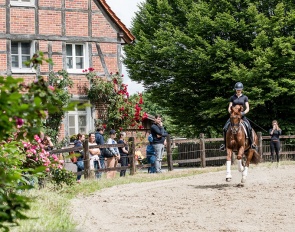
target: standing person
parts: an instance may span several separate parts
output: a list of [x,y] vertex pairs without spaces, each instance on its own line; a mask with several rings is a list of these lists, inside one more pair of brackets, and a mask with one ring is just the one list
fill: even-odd
[[153,142],[152,142],[156,157],[155,165],[156,173],[161,173],[161,165],[163,154],[164,148],[164,144],[166,136],[168,135],[163,126],[161,115],[155,115],[155,119],[153,124],[151,127],[151,133],[153,138]]
[[[257,145],[255,144],[253,140],[252,129],[250,122],[248,120],[245,115],[250,111],[250,107],[249,105],[248,98],[246,95],[242,94],[243,86],[244,85],[240,82],[237,82],[234,87],[236,92],[232,97],[231,95],[230,102],[228,108],[228,112],[231,113],[231,107],[237,105],[241,105],[245,111],[241,112],[243,121],[245,122],[249,139],[250,144],[252,149],[257,149]],[[221,144],[220,149],[222,151],[224,151],[226,147],[226,135],[228,128],[230,124],[230,119],[228,119],[223,129],[224,142],[225,143]]]
[[[111,147],[109,149],[113,155],[113,157],[108,157],[107,160],[107,168],[113,168],[117,166],[118,161],[120,158],[120,154],[118,148],[119,147]],[[109,134],[110,134],[110,138],[107,140],[107,144],[117,144],[117,142],[115,140],[116,135],[116,131],[112,129]],[[107,178],[114,178],[116,175],[116,170],[112,171],[108,171],[107,174]]]
[[[101,145],[105,144],[104,138],[103,136],[105,129],[102,127],[98,127],[96,132],[95,135],[95,140],[97,145]],[[104,155],[103,155],[106,148],[100,148],[101,154],[99,157],[100,166],[103,170],[105,167],[105,159]],[[102,174],[102,172],[98,172],[97,175],[98,178],[101,178]]]
[[[125,141],[126,133],[124,132],[120,132],[120,137],[118,141],[118,144],[124,144],[124,147],[120,147],[118,148],[120,155],[120,159],[121,167],[128,167],[128,144],[126,140]],[[124,177],[126,174],[126,169],[120,171],[120,177]]]
[[[100,148],[91,148],[90,150],[89,148],[90,160],[90,169],[95,170],[96,172],[95,176],[97,177],[95,178],[99,178],[99,176],[97,170],[101,168],[100,166],[99,157],[101,153],[100,150]],[[93,133],[89,133],[89,146],[95,146],[97,145],[95,139],[95,134]]]
[[[80,183],[82,174],[79,174],[80,171],[81,173],[84,169],[84,151],[82,150],[78,151],[78,152],[76,151],[75,153],[79,153],[81,155],[77,157],[77,164],[76,162],[77,168],[77,179],[76,177],[77,183]],[[76,140],[74,142],[74,147],[83,147],[83,142],[85,139],[85,135],[78,133],[77,136]]]
[[155,173],[156,171],[155,166],[156,156],[154,148],[152,144],[153,140],[152,134],[149,134],[148,137],[148,141],[149,143],[146,148],[146,155],[148,163],[152,166],[148,168],[148,173]]
[[270,145],[271,155],[271,162],[275,161],[274,160],[274,152],[275,150],[277,161],[278,162],[279,162],[279,158],[280,142],[279,136],[282,134],[282,131],[279,126],[277,121],[275,120],[272,121],[272,126],[273,126],[269,131],[269,133],[271,137]]

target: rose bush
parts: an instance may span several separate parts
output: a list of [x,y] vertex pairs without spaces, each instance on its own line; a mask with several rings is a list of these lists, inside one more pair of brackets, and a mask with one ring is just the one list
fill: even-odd
[[103,119],[99,118],[96,120],[96,124],[100,124],[109,129],[116,129],[125,130],[128,128],[141,129],[143,128],[142,121],[147,118],[147,115],[144,111],[143,113],[141,105],[144,104],[141,92],[136,95],[130,96],[128,90],[128,85],[123,83],[123,75],[120,76],[118,72],[114,74],[112,72],[109,79],[104,78],[97,76],[93,68],[90,68],[83,71],[90,82],[90,87],[87,91],[90,102],[95,106],[102,103],[106,105],[107,114],[107,118]]

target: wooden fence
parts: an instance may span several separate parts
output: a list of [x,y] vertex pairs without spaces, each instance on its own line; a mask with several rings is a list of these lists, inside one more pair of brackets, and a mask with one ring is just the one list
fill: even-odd
[[[219,150],[220,145],[223,141],[223,138],[205,138],[204,134],[200,134],[200,137],[196,139],[171,139],[169,143],[172,145],[172,149],[169,150],[167,149],[167,159],[171,159],[169,157],[170,155],[175,158],[170,161],[174,164],[177,163],[181,166],[198,166],[202,167],[211,166],[224,165],[226,160],[226,152]],[[295,135],[289,135],[287,136],[280,136],[281,144],[280,159],[285,160],[295,160]],[[270,136],[262,136],[261,132],[257,133],[259,142],[258,147],[258,151],[262,158],[262,162],[270,161]],[[172,153],[174,155],[168,154],[168,153]]]
[[[122,147],[126,146],[123,144],[107,144],[101,145],[89,146],[89,140],[87,139],[83,142],[84,160],[84,171],[77,173],[78,174],[84,174],[84,178],[87,179],[93,176],[92,173],[103,172],[112,171],[117,170],[115,171],[125,170],[129,168],[130,168],[130,175],[134,175],[136,171],[135,158],[135,148],[134,137],[130,137],[128,143],[129,141],[129,155],[128,155],[130,167],[124,167],[104,168],[95,170],[95,171],[90,169],[89,149],[98,148]],[[71,152],[80,151],[82,147],[73,147],[69,148],[54,150],[52,150],[48,153],[55,154],[62,154]]]
[[[198,166],[196,167],[217,166],[224,165],[226,161],[226,152],[219,150],[220,145],[223,141],[223,138],[205,138],[201,133],[199,138],[191,139],[171,139],[169,135],[167,138],[167,145],[166,149],[167,153],[167,162],[161,163],[168,166],[168,170],[172,171],[175,164],[182,166]],[[150,164],[136,165],[135,154],[135,148],[134,137],[129,137],[129,153],[128,157],[130,166],[126,167],[105,168],[96,170],[94,172],[105,172],[114,170],[118,171],[123,170],[130,169],[130,174],[134,175],[137,169],[150,167]],[[295,135],[289,135],[287,136],[280,136],[281,144],[280,158],[283,160],[295,160]],[[96,148],[123,147],[123,144],[109,144],[90,146],[87,139],[83,144],[84,156],[84,170],[82,173],[86,179],[91,177],[89,153],[89,149]],[[258,151],[262,158],[262,162],[270,161],[270,136],[264,136],[259,132],[257,133],[259,142],[258,147]],[[58,154],[81,150],[81,147],[73,147],[50,151],[50,153]]]

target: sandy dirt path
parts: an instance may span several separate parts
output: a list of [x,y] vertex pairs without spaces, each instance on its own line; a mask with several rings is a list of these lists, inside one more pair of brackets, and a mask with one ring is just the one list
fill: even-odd
[[72,201],[72,215],[79,224],[76,230],[80,232],[96,232],[113,231],[128,232],[138,231],[142,232],[163,231],[258,231],[295,231],[295,165],[283,165],[276,167],[274,163],[271,167],[254,166],[250,167],[246,185],[242,187],[237,187],[242,175],[236,170],[232,170],[233,180],[229,183],[225,182],[225,172],[214,172],[188,177],[144,183],[139,183],[117,186],[99,191],[86,198],[77,198]]

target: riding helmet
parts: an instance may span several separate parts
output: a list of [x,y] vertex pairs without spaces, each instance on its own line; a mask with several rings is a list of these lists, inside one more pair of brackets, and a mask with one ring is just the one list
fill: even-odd
[[240,82],[238,82],[236,83],[234,88],[236,89],[234,90],[242,90],[243,88],[243,84]]

